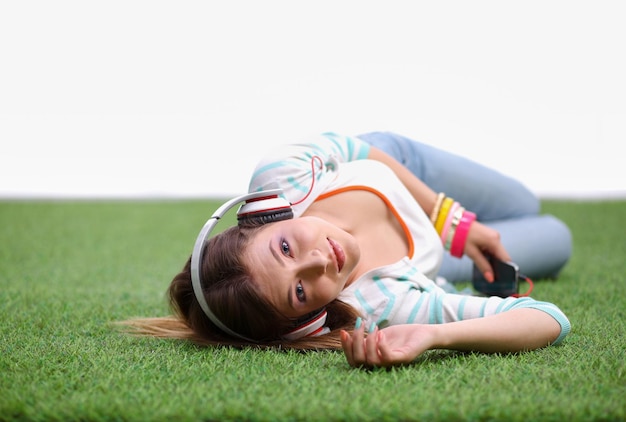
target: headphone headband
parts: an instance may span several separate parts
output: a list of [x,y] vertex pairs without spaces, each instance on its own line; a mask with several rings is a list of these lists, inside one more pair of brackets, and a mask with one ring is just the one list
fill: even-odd
[[242,202],[253,200],[265,197],[277,197],[283,191],[278,189],[277,190],[257,192],[244,195],[231,199],[219,207],[207,221],[197,236],[191,258],[191,275],[193,291],[203,311],[211,321],[223,331],[232,336],[251,342],[255,341],[235,332],[222,323],[211,310],[204,296],[200,273],[202,259],[206,245],[211,233],[221,218],[233,207]]
[[[197,236],[191,257],[191,278],[193,291],[200,306],[210,321],[227,334],[255,344],[256,341],[240,334],[227,327],[211,310],[205,298],[200,274],[202,259],[208,241],[213,230],[219,221],[228,211],[239,203],[243,202],[236,214],[240,225],[245,225],[245,220],[252,219],[258,216],[266,222],[283,220],[293,217],[291,205],[286,199],[281,196],[283,192],[281,188],[251,193],[234,198],[221,205],[207,221]],[[308,320],[301,325],[284,336],[288,340],[294,340],[306,336],[314,336],[324,334],[330,330],[324,326],[327,311],[323,310]]]
[[[262,196],[249,199],[240,207],[237,213],[237,217],[239,221],[246,219],[256,214],[271,214],[291,211],[291,206],[284,198],[276,196]],[[264,192],[259,192],[260,194]]]

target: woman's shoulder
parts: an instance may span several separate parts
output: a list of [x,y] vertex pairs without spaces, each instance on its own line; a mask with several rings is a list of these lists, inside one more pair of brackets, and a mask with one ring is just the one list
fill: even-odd
[[350,160],[366,158],[369,153],[370,145],[364,141],[355,137],[339,134],[332,132],[325,132],[318,134],[305,136],[292,141],[279,143],[266,150],[266,152],[261,158],[260,162],[290,159],[304,159],[308,161],[312,155],[318,155],[322,157],[331,155],[345,158],[346,160]]
[[362,275],[342,291],[338,298],[356,308],[363,314],[377,321],[392,321],[397,310],[402,307],[406,300],[419,294],[439,291],[440,289],[435,283],[417,269],[416,263],[407,256],[395,263],[376,268]]
[[250,178],[249,191],[253,192],[262,190],[279,188],[283,190],[287,199],[293,202],[298,200],[309,192],[311,200],[324,191],[336,176],[342,164],[359,161],[366,158],[369,153],[369,145],[358,139],[330,133],[326,133],[321,135],[298,142],[275,147],[269,150],[258,162]]

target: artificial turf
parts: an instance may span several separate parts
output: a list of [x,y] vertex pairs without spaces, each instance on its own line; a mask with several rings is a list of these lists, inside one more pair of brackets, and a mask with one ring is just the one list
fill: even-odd
[[219,202],[194,200],[148,201],[59,200],[53,201],[4,201],[0,202],[0,420],[124,420],[508,420],[626,420],[626,303],[625,284],[626,260],[626,201],[543,201],[543,210],[557,215],[569,225],[574,237],[574,255],[557,281],[537,280],[532,297],[557,303],[571,319],[573,329],[562,345],[524,354],[492,355],[435,350],[425,353],[411,365],[389,370],[362,370],[349,368],[341,352],[304,352],[237,350],[229,348],[203,349],[177,341],[134,338],[121,333],[110,323],[136,316],[161,316],[169,313],[163,294],[170,280],[186,261],[198,230]]

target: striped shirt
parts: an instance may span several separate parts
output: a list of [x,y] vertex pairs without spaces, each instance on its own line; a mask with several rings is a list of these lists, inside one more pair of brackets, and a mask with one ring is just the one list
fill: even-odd
[[437,324],[487,316],[518,308],[534,308],[548,313],[561,325],[561,332],[555,343],[559,342],[570,332],[570,323],[561,310],[553,304],[526,297],[520,298],[481,297],[447,293],[432,281],[436,275],[442,262],[443,250],[439,237],[429,218],[393,171],[381,163],[367,159],[370,145],[357,138],[342,136],[332,133],[327,133],[306,142],[287,145],[272,151],[259,162],[252,176],[249,188],[250,192],[269,189],[282,188],[285,198],[294,204],[294,214],[297,219],[317,199],[330,196],[346,189],[363,189],[378,195],[395,215],[404,231],[409,243],[409,254],[397,262],[370,270],[345,288],[338,297],[359,311],[368,324],[375,323],[381,328],[390,325],[412,323]]

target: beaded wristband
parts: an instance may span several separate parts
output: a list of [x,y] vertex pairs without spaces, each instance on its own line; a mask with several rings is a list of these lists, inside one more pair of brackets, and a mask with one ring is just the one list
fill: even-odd
[[435,205],[431,213],[430,218],[432,224],[435,225],[439,212],[441,205],[446,195],[442,192],[438,194]]
[[453,198],[446,197],[443,202],[436,221],[435,228],[437,233],[441,235],[443,228],[445,222],[450,208],[454,202]]
[[452,224],[454,215],[460,205],[459,203],[455,201],[450,208],[441,233],[441,239],[443,244],[445,244],[448,234],[449,231]]
[[450,254],[460,259],[463,255],[465,245],[468,233],[472,222],[476,220],[476,215],[471,212],[466,210],[461,218],[461,220],[457,226],[450,250]]
[[453,239],[454,239],[457,227],[460,222],[463,215],[465,211],[464,207],[459,206],[455,212],[453,216],[453,220],[452,221],[451,226],[447,235],[444,246],[445,250],[450,251]]

